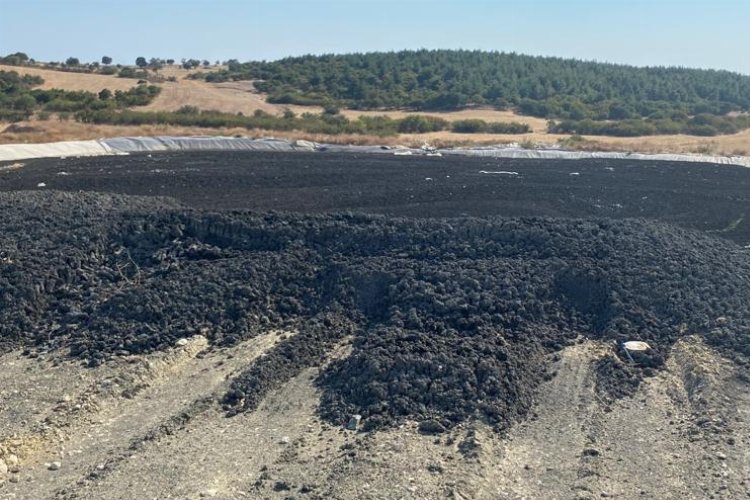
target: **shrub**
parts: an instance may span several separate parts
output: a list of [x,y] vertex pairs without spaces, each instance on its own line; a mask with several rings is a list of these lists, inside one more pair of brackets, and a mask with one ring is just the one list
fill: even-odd
[[458,133],[477,133],[486,132],[488,128],[487,124],[484,120],[478,119],[468,119],[462,120],[455,121],[451,123],[451,131]]
[[411,115],[399,120],[398,132],[403,133],[420,133],[440,131],[448,128],[449,124],[446,120],[436,117],[421,115]]

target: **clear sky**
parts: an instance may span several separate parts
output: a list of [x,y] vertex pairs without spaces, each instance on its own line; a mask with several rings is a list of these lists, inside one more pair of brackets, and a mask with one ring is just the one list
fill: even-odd
[[537,55],[548,55],[641,65],[671,65],[724,69],[750,74],[750,0],[460,0],[105,0],[0,0],[0,55],[22,50],[38,60],[59,61],[73,55],[84,61],[95,61],[108,54],[117,62],[132,64],[137,56],[221,60],[275,59],[290,55],[391,50],[410,48],[458,48],[509,51]]

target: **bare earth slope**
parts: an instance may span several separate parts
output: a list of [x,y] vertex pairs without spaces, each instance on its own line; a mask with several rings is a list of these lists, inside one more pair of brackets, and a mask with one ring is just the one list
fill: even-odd
[[540,387],[533,418],[500,436],[480,423],[466,424],[438,437],[419,435],[413,425],[364,435],[323,424],[314,411],[319,397],[311,381],[318,369],[308,369],[268,396],[257,410],[230,419],[203,401],[217,393],[233,371],[268,349],[279,336],[271,333],[234,349],[196,356],[204,347],[201,338],[165,354],[124,360],[120,365],[84,372],[73,363],[20,359],[16,353],[3,356],[3,450],[19,458],[19,466],[0,488],[0,498],[283,498],[397,499],[402,498],[662,498],[666,499],[743,498],[749,494],[750,442],[748,383],[738,379],[734,367],[695,339],[676,345],[668,368],[642,386],[633,397],[606,405],[595,394],[592,366],[605,350],[593,343],[582,343],[562,351],[555,378]]

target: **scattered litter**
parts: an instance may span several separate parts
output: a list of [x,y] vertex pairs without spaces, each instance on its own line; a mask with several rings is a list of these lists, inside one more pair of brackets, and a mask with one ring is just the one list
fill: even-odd
[[358,427],[361,420],[362,416],[358,414],[353,414],[350,418],[346,425],[346,429],[349,430],[357,430]]
[[25,166],[25,164],[23,163],[18,162],[8,165],[4,166],[0,166],[0,171],[14,170],[19,169]]
[[405,156],[412,155],[412,152],[410,151],[396,151],[395,150],[394,155],[401,156]]
[[651,349],[650,345],[648,343],[641,341],[628,341],[623,343],[623,348],[625,353],[630,361],[631,362],[635,362],[634,356],[638,357]]
[[479,173],[482,174],[494,174],[515,175],[519,175],[519,173],[518,172],[508,171],[490,171],[480,170]]
[[612,172],[614,172],[615,169],[612,167],[605,167],[605,170]]
[[426,176],[425,181],[433,181],[433,178],[429,177],[427,177]]
[[628,341],[624,342],[623,346],[627,351],[636,352],[644,352],[650,350],[651,348],[649,344],[645,342],[641,341]]
[[37,187],[41,188],[46,187],[46,183],[42,182],[41,182],[37,184]]
[[578,176],[581,174],[578,172],[572,172],[570,173],[569,174],[569,175],[574,176]]

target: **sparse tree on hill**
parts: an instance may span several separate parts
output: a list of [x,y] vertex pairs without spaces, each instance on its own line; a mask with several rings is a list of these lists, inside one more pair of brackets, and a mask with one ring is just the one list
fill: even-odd
[[210,66],[210,61],[206,60],[204,60],[202,64],[206,67]]
[[149,69],[151,69],[156,72],[161,69],[163,68],[164,61],[162,59],[156,58],[151,58],[148,64]]
[[195,59],[182,59],[182,67],[187,70],[189,70],[198,67],[201,63],[199,60]]
[[139,68],[145,68],[148,64],[148,62],[145,57],[144,57],[141,56],[136,58],[135,63]]
[[171,59],[167,59],[166,62],[169,65],[173,65],[175,62],[175,60],[170,58]]
[[107,56],[103,56],[101,60],[102,64],[107,65],[111,64],[113,60],[112,59],[111,57]]
[[80,64],[80,62],[78,58],[72,57],[68,57],[65,62],[66,66],[79,66]]
[[100,100],[107,100],[111,99],[113,95],[111,91],[112,90],[110,90],[106,88],[99,92],[98,96]]

